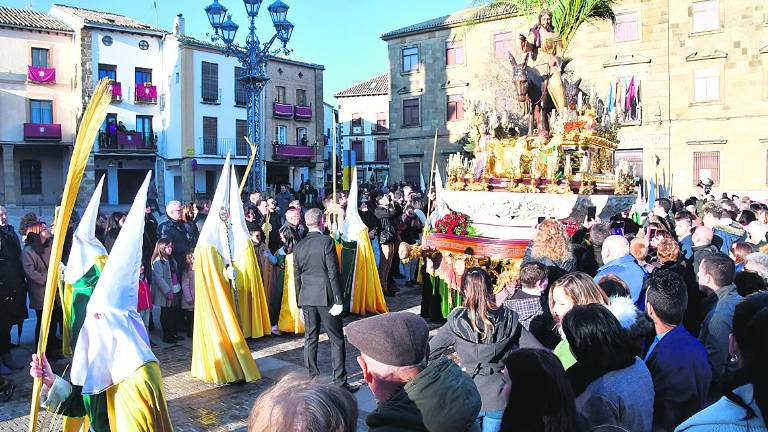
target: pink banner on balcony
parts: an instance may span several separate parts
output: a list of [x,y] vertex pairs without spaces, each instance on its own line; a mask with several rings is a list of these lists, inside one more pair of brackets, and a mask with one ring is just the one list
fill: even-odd
[[117,100],[122,99],[122,94],[121,83],[119,82],[112,82],[109,86],[112,94],[112,98],[113,100]]
[[153,100],[157,99],[157,87],[155,86],[138,85],[136,88],[136,95],[137,99],[142,100]]
[[56,79],[56,68],[50,68],[31,66],[31,64],[28,68],[28,80],[33,82],[42,83],[55,83]]
[[315,156],[315,150],[314,146],[283,145],[274,145],[274,156],[286,157],[290,157],[311,158]]
[[281,117],[293,117],[293,106],[289,104],[278,103],[274,103],[274,115]]
[[295,110],[294,113],[296,118],[304,119],[308,119],[312,118],[312,108],[308,106],[295,106]]
[[117,143],[119,147],[124,148],[134,148],[142,146],[142,134],[138,132],[134,131],[129,131],[125,132],[121,131],[117,131]]
[[49,140],[53,139],[60,140],[62,136],[61,128],[61,124],[50,124],[28,123],[24,123],[24,135],[25,139],[34,139]]

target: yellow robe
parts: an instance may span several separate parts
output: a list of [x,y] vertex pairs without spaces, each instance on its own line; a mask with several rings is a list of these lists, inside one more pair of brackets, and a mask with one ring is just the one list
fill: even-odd
[[360,315],[371,314],[379,314],[388,312],[388,308],[384,297],[377,266],[376,268],[375,258],[369,236],[368,229],[361,231],[357,239],[357,247],[354,271],[354,282],[350,309],[351,313]]
[[[244,380],[248,382],[260,379],[261,376],[243,335],[235,312],[229,283],[224,274],[224,263],[214,246],[198,246],[195,251],[195,292],[196,304],[194,312],[194,331],[191,373],[193,377],[209,382],[220,384],[231,383]],[[262,316],[267,320],[267,332],[271,330],[265,303]],[[250,297],[239,292],[243,309],[243,300]],[[262,293],[261,302],[265,301]]]
[[278,329],[282,332],[287,332],[297,334],[304,332],[304,326],[299,316],[300,311],[298,307],[295,287],[293,254],[288,254],[285,258],[285,265],[283,281],[283,290],[281,306],[278,324]]

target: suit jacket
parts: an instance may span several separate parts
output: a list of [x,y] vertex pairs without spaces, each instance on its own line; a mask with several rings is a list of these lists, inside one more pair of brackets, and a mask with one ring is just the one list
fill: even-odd
[[331,237],[312,231],[294,247],[294,273],[296,294],[299,307],[308,306],[316,306],[327,307],[336,304],[343,304],[343,297],[339,281],[339,272],[334,242]]
[[646,364],[652,376],[655,392],[653,416],[653,431],[671,431],[682,422],[705,407],[712,375],[706,351],[701,343],[682,326],[677,326],[671,330],[658,342],[646,360]]

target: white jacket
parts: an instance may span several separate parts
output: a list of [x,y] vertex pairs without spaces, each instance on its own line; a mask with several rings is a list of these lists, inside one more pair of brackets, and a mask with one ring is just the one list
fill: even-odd
[[734,389],[734,393],[750,406],[757,416],[747,421],[745,410],[724,396],[717,402],[692,416],[676,428],[674,432],[768,432],[764,418],[760,411],[754,398],[752,383]]

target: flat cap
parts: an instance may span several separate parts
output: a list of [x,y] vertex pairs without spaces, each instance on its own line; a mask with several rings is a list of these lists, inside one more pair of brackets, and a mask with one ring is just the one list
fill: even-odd
[[429,330],[426,321],[419,316],[409,312],[393,312],[370,317],[350,323],[345,328],[345,333],[350,343],[367,356],[381,363],[392,366],[410,366],[420,364],[427,354],[427,346]]

